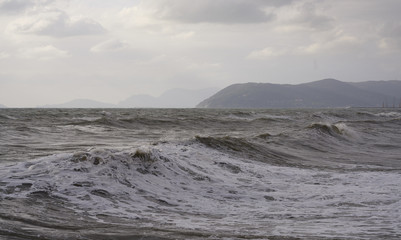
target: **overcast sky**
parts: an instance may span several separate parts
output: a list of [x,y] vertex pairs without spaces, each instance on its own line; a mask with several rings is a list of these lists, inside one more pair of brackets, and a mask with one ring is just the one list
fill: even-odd
[[134,94],[148,94],[156,96],[171,88],[198,89],[212,87],[222,88],[234,83],[253,82],[287,83],[294,84],[328,78],[334,78],[344,81],[386,80],[401,79],[401,0],[395,0],[221,0],[0,0],[0,103],[12,107],[34,107],[39,105],[64,102],[78,98],[88,98],[105,102],[116,103]]

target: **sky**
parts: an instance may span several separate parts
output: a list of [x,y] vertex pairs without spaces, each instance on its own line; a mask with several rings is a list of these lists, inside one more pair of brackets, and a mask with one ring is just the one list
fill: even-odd
[[233,83],[259,82],[295,84],[330,78],[348,82],[375,80],[401,80],[401,0],[191,0],[0,0],[0,103],[10,107],[29,107],[66,102],[78,98],[85,98],[112,103],[117,103],[135,94],[148,94],[157,96],[167,90],[175,88],[194,89],[211,88],[223,88]]

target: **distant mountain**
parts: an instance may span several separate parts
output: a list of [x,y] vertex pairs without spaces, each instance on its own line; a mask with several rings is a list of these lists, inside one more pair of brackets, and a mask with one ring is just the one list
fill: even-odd
[[235,84],[225,88],[214,95],[198,104],[197,107],[206,108],[316,108],[339,107],[381,107],[386,100],[395,98],[398,99],[401,97],[401,81],[382,81],[372,82],[350,83],[343,82],[333,79],[325,79],[318,81],[296,85],[282,84],[256,83]]
[[76,99],[65,103],[40,106],[40,108],[194,108],[198,103],[204,99],[209,97],[216,93],[218,90],[214,88],[207,89],[195,90],[179,89],[175,89],[169,90],[164,93],[159,97],[155,97],[148,95],[135,95],[117,104],[118,105],[96,101],[88,99]]
[[206,89],[197,90],[179,89],[172,89],[165,92],[158,97],[154,97],[149,95],[134,95],[129,98],[121,102],[116,106],[121,107],[130,107],[153,108],[192,108],[196,106],[199,102],[215,94],[218,90],[214,88],[210,88]]
[[117,105],[122,108],[147,108],[152,107],[158,104],[158,102],[157,98],[152,96],[143,94],[138,94],[140,95],[134,95],[118,103]]
[[391,81],[369,81],[365,82],[349,83],[352,85],[364,90],[372,92],[380,93],[384,95],[393,96],[397,98],[401,98],[401,90],[400,92],[401,86],[401,81],[393,80],[389,80]]
[[0,108],[8,108],[4,105],[0,104]]
[[88,99],[76,99],[66,103],[50,105],[40,106],[40,108],[112,108],[116,107],[116,105],[107,103],[100,102]]

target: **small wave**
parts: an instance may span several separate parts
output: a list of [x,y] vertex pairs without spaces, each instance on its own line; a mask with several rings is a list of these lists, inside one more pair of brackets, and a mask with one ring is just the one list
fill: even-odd
[[280,122],[284,119],[287,119],[285,118],[271,117],[267,117],[267,116],[265,117],[259,117],[251,120],[251,122],[263,122],[261,123],[265,122],[267,123],[274,122]]
[[103,116],[97,118],[87,119],[78,119],[77,121],[66,123],[66,125],[79,126],[89,126],[93,125],[105,127],[123,128],[124,129],[138,128],[142,126],[153,126],[157,128],[161,128],[170,126],[174,126],[180,123],[175,120],[170,120],[156,119],[139,117],[127,118],[118,118],[108,114],[103,114]]
[[266,118],[267,119],[282,120],[292,120],[292,117],[284,115],[277,115],[265,114],[261,116],[258,116],[262,119]]
[[266,139],[272,136],[270,133],[262,133],[264,134],[259,134],[257,137],[259,138]]
[[89,126],[93,125],[105,127],[110,127],[125,128],[129,128],[133,125],[128,122],[119,120],[114,118],[107,115],[98,118],[86,119],[80,119],[77,121],[67,123],[64,125],[81,126]]
[[228,117],[235,120],[243,120],[251,122],[278,122],[286,120],[291,120],[292,118],[288,116],[277,115],[265,114],[258,114],[254,113],[250,114],[251,113],[247,114],[244,113],[243,115],[233,114]]
[[110,116],[113,114],[111,113],[106,111],[102,111],[101,114],[105,116]]
[[0,114],[0,119],[15,120],[19,119],[18,118],[4,114]]
[[133,118],[121,118],[116,120],[124,124],[128,123],[129,124],[140,124],[152,126],[157,126],[159,127],[171,124],[176,124],[177,122],[169,120],[158,119],[144,118],[140,117],[137,117]]
[[227,149],[238,152],[242,152],[247,149],[253,148],[253,145],[245,140],[246,139],[239,138],[235,138],[227,136],[223,137],[206,137],[196,136],[195,139],[199,142],[209,147],[219,149]]
[[325,111],[321,112],[321,111],[312,113],[312,117],[313,117],[330,121],[338,121],[342,119],[348,119],[351,113],[346,110],[342,111],[335,111],[329,110],[331,111]]
[[375,114],[376,116],[383,117],[395,118],[399,118],[401,117],[401,113],[399,112],[383,112],[381,113]]
[[234,111],[228,116],[234,118],[239,118],[241,119],[246,118],[250,118],[255,115],[255,112],[251,111]]
[[343,124],[342,122],[333,124],[327,123],[314,123],[307,127],[310,129],[312,129],[316,130],[321,133],[336,137],[337,136],[356,136],[356,134],[354,130],[353,130],[348,126],[344,123]]
[[370,112],[364,111],[358,111],[356,114],[360,116],[368,116],[369,117],[376,116],[376,114]]
[[301,166],[303,161],[299,156],[295,156],[286,152],[276,149],[271,148],[265,144],[256,142],[252,142],[246,139],[242,138],[236,138],[227,136],[223,137],[206,137],[196,136],[195,139],[200,143],[206,146],[226,153],[233,154],[236,156],[254,160],[275,165],[282,166]]

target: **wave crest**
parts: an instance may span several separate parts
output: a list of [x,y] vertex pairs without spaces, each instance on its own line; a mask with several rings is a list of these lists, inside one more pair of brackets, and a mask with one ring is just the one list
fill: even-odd
[[346,136],[355,137],[356,135],[355,131],[354,131],[348,126],[344,123],[340,122],[341,123],[336,123],[332,124],[328,123],[314,123],[308,126],[309,129],[317,130],[320,134],[321,133],[336,137],[341,136]]
[[222,137],[207,137],[195,136],[196,141],[204,145],[213,149],[237,156],[237,157],[249,159],[262,162],[280,166],[302,166],[304,160],[300,156],[296,156],[278,149],[273,148],[266,143],[248,140],[244,138],[236,138],[228,136]]

